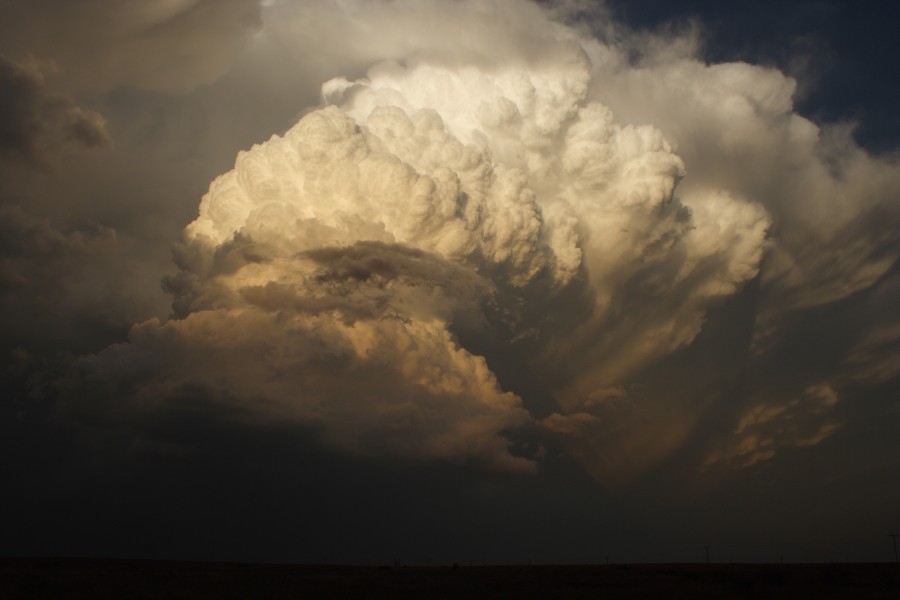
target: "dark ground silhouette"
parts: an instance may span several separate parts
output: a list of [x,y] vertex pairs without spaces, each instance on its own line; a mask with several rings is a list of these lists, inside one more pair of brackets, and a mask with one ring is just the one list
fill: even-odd
[[82,598],[86,599],[125,598],[452,598],[536,598],[540,597],[585,598],[769,598],[813,599],[850,598],[859,599],[900,599],[900,566],[891,563],[829,564],[704,564],[537,566],[441,566],[437,567],[347,566],[320,566],[125,560],[0,558],[0,598]]

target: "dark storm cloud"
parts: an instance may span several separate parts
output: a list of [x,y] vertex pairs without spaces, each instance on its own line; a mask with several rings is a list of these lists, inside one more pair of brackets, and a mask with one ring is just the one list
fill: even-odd
[[[269,282],[263,286],[251,286],[243,289],[241,293],[250,304],[270,310],[285,308],[314,314],[332,311],[349,320],[382,316],[387,312],[397,313],[402,310],[397,304],[415,305],[418,296],[443,297],[444,314],[453,320],[465,320],[464,311],[474,315],[492,295],[489,283],[471,271],[443,259],[437,255],[398,245],[389,245],[377,242],[359,242],[351,246],[318,248],[303,253],[318,266],[312,277],[318,284],[314,291],[306,287]],[[398,291],[398,288],[406,288],[405,292]]]
[[0,154],[10,157],[17,157],[33,163],[41,164],[46,161],[45,152],[64,142],[73,142],[88,147],[102,146],[111,143],[102,115],[81,108],[70,98],[53,92],[46,86],[45,79],[52,66],[33,60],[20,64],[0,54]]
[[44,219],[35,219],[17,207],[0,207],[0,303],[4,316],[2,323],[4,353],[17,346],[45,351],[57,348],[67,340],[83,348],[117,335],[126,330],[132,317],[134,299],[116,284],[115,277],[123,275],[116,270],[115,257],[120,250],[114,230],[100,226],[89,229],[61,232]]
[[67,235],[53,229],[46,220],[33,220],[16,207],[4,207],[0,213],[0,247],[4,262],[2,284],[4,289],[13,289],[19,286],[33,285],[38,277],[33,277],[40,269],[51,267],[50,261],[58,261],[63,263],[72,258],[93,252],[98,253],[92,246],[102,248],[115,240],[114,232],[100,228],[94,234],[85,234],[78,232]]
[[[247,533],[228,540],[223,521],[293,532],[310,544],[340,548],[327,534],[359,542],[358,532],[412,539],[414,528],[457,548],[564,545],[595,551],[603,544],[626,546],[623,530],[610,531],[610,514],[653,539],[733,532],[756,550],[764,546],[733,514],[772,515],[768,530],[811,539],[812,520],[798,528],[775,499],[796,497],[794,511],[827,489],[831,499],[817,513],[832,519],[855,501],[822,476],[831,466],[880,500],[878,516],[854,519],[856,525],[886,518],[897,489],[875,484],[865,473],[887,473],[898,464],[896,445],[886,433],[896,420],[898,204],[900,172],[895,158],[862,150],[845,124],[817,124],[798,111],[798,84],[779,67],[712,60],[705,24],[645,31],[609,22],[607,7],[591,2],[213,2],[185,0],[153,4],[120,0],[61,6],[39,19],[50,3],[6,3],[2,9],[23,23],[2,42],[22,88],[46,97],[68,93],[106,115],[117,146],[90,152],[91,122],[57,120],[57,133],[79,139],[54,175],[41,179],[3,163],[2,286],[9,365],[4,375],[4,440],[11,452],[28,451],[15,502],[64,497],[92,516],[120,550],[130,544],[104,513],[119,514],[166,556],[193,537],[195,552],[215,554],[214,538],[235,557],[254,553],[240,544],[267,536]],[[56,60],[61,70],[35,89],[24,55]],[[163,504],[168,542],[147,525]],[[9,138],[14,146],[39,135],[20,128]],[[291,541],[279,537],[277,556],[289,556]],[[89,531],[59,518],[60,531]],[[31,539],[24,524],[11,544]],[[386,513],[400,525],[375,526]]]

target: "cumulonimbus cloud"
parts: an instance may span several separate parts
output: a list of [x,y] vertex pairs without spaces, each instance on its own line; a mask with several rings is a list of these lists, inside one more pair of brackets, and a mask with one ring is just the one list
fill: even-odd
[[[662,460],[687,440],[705,405],[681,405],[676,397],[655,400],[629,386],[642,369],[694,341],[710,309],[762,274],[765,327],[786,309],[830,301],[872,284],[896,258],[896,213],[884,200],[884,192],[899,176],[895,164],[866,156],[859,148],[833,149],[813,124],[792,112],[792,82],[773,70],[741,64],[710,66],[683,54],[684,45],[660,40],[643,62],[632,63],[621,49],[557,23],[536,6],[497,0],[489,9],[518,16],[508,21],[483,19],[483,2],[416,2],[417,26],[434,28],[434,43],[408,48],[399,41],[373,45],[366,77],[330,79],[322,87],[323,103],[284,133],[239,154],[233,169],[213,181],[175,254],[179,271],[164,284],[175,297],[175,319],[137,324],[128,342],[79,361],[80,382],[122,381],[126,404],[148,411],[192,385],[233,406],[248,420],[287,419],[314,430],[335,447],[368,454],[475,462],[497,468],[528,469],[532,459],[511,455],[507,434],[518,428],[535,428],[557,438],[601,480],[622,479]],[[464,344],[482,335],[514,346],[558,409],[545,419],[531,415],[518,395],[501,387],[486,358]],[[350,3],[338,8],[286,7],[284,31],[335,11],[350,29],[359,25],[353,7],[391,28],[411,3]],[[751,408],[740,436],[790,414],[787,408]],[[768,458],[768,452],[739,444],[715,456]],[[465,48],[447,43],[448,33],[477,21]],[[883,215],[875,236],[860,234],[873,215]],[[826,437],[822,435],[765,442],[799,445]],[[811,249],[816,238],[828,249],[827,258]],[[865,200],[850,206],[842,197],[857,193]]]

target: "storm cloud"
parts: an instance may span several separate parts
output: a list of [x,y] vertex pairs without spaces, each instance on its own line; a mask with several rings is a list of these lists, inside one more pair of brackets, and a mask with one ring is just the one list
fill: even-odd
[[[703,328],[706,312],[760,276],[754,348],[764,353],[774,324],[790,310],[834,302],[875,283],[896,260],[896,211],[885,194],[898,182],[896,166],[868,155],[791,111],[794,81],[771,69],[742,64],[705,65],[683,53],[684,40],[659,40],[635,63],[619,49],[559,24],[538,8],[500,2],[491,9],[516,18],[484,21],[465,48],[436,42],[416,49],[374,47],[373,53],[402,54],[376,64],[360,80],[332,79],[322,86],[323,107],[310,112],[288,131],[239,154],[234,169],[213,181],[177,253],[182,272],[169,279],[179,319],[139,325],[140,341],[156,330],[177,347],[164,349],[154,380],[208,385],[212,374],[192,380],[191,370],[215,372],[249,413],[270,411],[273,401],[287,414],[330,430],[349,448],[368,442],[415,459],[436,454],[410,439],[449,436],[440,456],[464,460],[474,447],[467,439],[483,416],[476,406],[504,406],[505,413],[477,435],[501,436],[504,428],[525,422],[558,438],[601,480],[629,479],[678,449],[689,437],[709,402],[616,392],[639,383],[639,372],[692,342]],[[511,381],[504,400],[489,366],[495,357],[473,354],[453,336],[459,331],[476,342],[481,335],[514,345],[558,412],[530,419]],[[244,354],[252,365],[260,359],[241,342],[220,344],[227,355],[189,368],[177,344],[211,347],[217,331],[257,331],[261,343],[294,348],[300,355],[268,376],[291,384],[292,393],[266,391],[261,376],[234,369]],[[746,435],[754,428],[790,416],[796,399],[750,405],[735,427],[736,450],[712,451],[731,456],[753,453],[743,466],[772,457],[778,444],[815,445],[839,427],[830,421],[785,440]],[[461,437],[364,418],[371,429],[343,431],[349,416],[318,414],[305,407],[333,402],[351,414],[383,413],[377,398],[397,398],[414,422],[449,402],[440,395],[450,389],[475,403],[438,419]],[[463,26],[485,9],[461,4],[425,3],[417,10],[440,17],[442,33]],[[330,361],[315,363],[305,353],[344,356],[355,347],[353,377]],[[837,402],[836,391],[812,382],[802,398],[827,398],[822,411]],[[286,29],[312,21],[302,6],[284,6]],[[326,252],[340,252],[345,264],[339,272],[322,273]],[[417,251],[437,268],[415,269],[400,257]],[[394,373],[373,397],[371,379],[385,367]],[[496,437],[493,463],[514,463]],[[379,6],[380,18],[405,7]],[[356,337],[383,340],[363,348]],[[361,17],[348,11],[340,16],[356,24]],[[503,33],[494,36],[493,23],[506,22]]]
[[[28,24],[5,44],[0,83],[5,89],[3,153],[35,161],[65,140],[85,147],[63,174],[78,182],[69,199],[44,193],[61,187],[21,178],[3,196],[2,296],[15,342],[9,346],[21,403],[38,387],[55,426],[104,433],[105,443],[183,457],[203,452],[207,428],[191,428],[194,419],[263,436],[286,431],[339,459],[536,478],[568,459],[604,489],[630,491],[663,477],[682,477],[691,490],[734,481],[798,455],[813,461],[827,441],[850,437],[897,408],[886,400],[898,377],[897,257],[900,252],[900,167],[895,154],[874,154],[856,143],[851,122],[818,123],[798,111],[798,81],[773,66],[707,60],[700,26],[641,31],[614,22],[611,8],[594,2],[346,1],[333,3],[275,2],[94,2],[62,12],[99,33],[90,43],[78,43],[62,15],[38,21],[26,4],[6,8]],[[37,319],[37,306],[60,305],[58,321],[107,323],[90,344],[60,343],[64,365],[32,378],[53,338],[30,340],[25,322]],[[128,215],[108,188],[92,184],[107,167],[87,152],[96,145],[126,167],[118,182],[141,188]],[[48,62],[23,58],[26,52],[60,65],[50,88]],[[65,203],[83,207],[73,218]]]

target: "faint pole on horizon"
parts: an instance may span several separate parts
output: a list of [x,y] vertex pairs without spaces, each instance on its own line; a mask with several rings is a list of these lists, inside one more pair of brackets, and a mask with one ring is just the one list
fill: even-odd
[[709,564],[710,560],[709,559],[709,552],[710,548],[709,544],[704,546],[706,559],[706,564]]
[[609,564],[609,556],[604,556],[607,567]]
[[895,563],[900,563],[900,560],[898,560],[898,556],[897,541],[898,534],[889,534],[889,535],[892,539],[895,558]]

